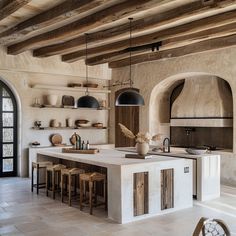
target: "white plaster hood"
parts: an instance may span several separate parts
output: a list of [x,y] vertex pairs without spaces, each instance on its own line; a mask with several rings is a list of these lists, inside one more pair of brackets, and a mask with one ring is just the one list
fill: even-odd
[[202,76],[200,77],[194,77],[186,79],[185,80],[184,86],[180,94],[177,98],[172,105],[171,112],[171,126],[211,127],[232,127],[233,123],[233,113],[232,94],[228,85],[224,80],[217,77],[212,76],[208,76],[204,77]]

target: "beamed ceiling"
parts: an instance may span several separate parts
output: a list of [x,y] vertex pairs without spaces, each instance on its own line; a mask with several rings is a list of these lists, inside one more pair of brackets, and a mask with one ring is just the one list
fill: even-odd
[[[92,65],[108,63],[111,68],[123,67],[129,64],[129,52],[132,51],[132,64],[174,57],[232,46],[236,45],[236,0],[65,0],[0,0],[0,44],[6,46],[8,54],[15,55],[30,50],[35,57],[47,57],[57,55],[61,56],[62,61],[69,63],[85,59],[85,33],[88,33],[88,58],[85,64]],[[129,17],[133,17],[132,26],[132,48],[129,48]],[[158,51],[155,45],[161,44]]]

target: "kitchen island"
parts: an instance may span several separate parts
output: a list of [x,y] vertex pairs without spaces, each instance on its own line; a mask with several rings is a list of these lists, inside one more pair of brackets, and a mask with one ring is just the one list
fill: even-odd
[[125,158],[125,152],[112,149],[108,150],[100,150],[100,153],[94,154],[74,154],[62,153],[61,149],[46,148],[48,149],[37,149],[37,161],[44,160],[53,160],[53,162],[63,160],[70,161],[76,163],[82,163],[107,168],[108,207],[108,217],[118,223],[126,223],[153,216],[167,213],[190,207],[192,207],[193,202],[192,195],[192,160],[184,159],[178,159],[171,157],[154,155],[147,159],[131,159]]

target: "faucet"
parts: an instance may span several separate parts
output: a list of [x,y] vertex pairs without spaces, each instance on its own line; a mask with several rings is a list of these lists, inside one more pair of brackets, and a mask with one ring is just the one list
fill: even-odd
[[169,154],[170,150],[170,139],[169,138],[165,138],[163,141],[163,152],[166,153],[168,152]]

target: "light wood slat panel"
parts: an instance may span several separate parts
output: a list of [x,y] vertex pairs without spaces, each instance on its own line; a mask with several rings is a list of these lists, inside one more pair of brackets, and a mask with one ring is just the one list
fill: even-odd
[[[133,56],[131,60],[131,64],[136,64],[144,62],[158,60],[166,58],[170,58],[182,56],[195,53],[211,50],[234,46],[236,45],[236,34],[233,34],[233,35],[216,38],[196,43],[190,44],[186,46],[171,49],[157,52],[150,53],[146,53],[141,55]],[[109,65],[110,68],[116,68],[125,66],[129,65],[129,58],[126,58],[121,60],[110,62]]]
[[0,21],[9,16],[13,13],[27,4],[32,0],[10,0],[12,1],[4,2],[3,3],[4,7],[0,9]]
[[75,0],[68,0],[52,8],[33,17],[22,22],[15,26],[8,29],[0,34],[0,38],[2,38],[6,41],[13,33],[17,39],[24,35],[26,35],[31,32],[35,30],[38,30],[51,25],[59,22],[65,19],[71,18],[77,15],[108,2],[110,0],[79,0],[81,1]]
[[138,216],[140,215],[147,214],[148,212],[148,201],[149,203],[148,197],[149,199],[148,192],[148,172],[141,172],[139,173],[135,173],[133,174],[134,188],[133,203],[134,201],[134,216]]
[[55,41],[65,40],[76,36],[89,30],[100,26],[128,16],[131,14],[136,13],[142,10],[150,8],[156,5],[157,1],[155,0],[130,0],[115,5],[87,16],[83,18],[64,26],[46,33],[42,34],[36,36],[8,47],[8,53],[14,55],[22,52],[26,50],[55,43]]
[[161,170],[161,210],[169,209],[174,207],[174,169],[164,169],[166,170]]
[[[158,28],[165,24],[172,23],[185,18],[191,18],[191,17],[203,14],[207,12],[212,12],[220,7],[231,5],[236,5],[235,1],[229,0],[218,3],[222,5],[206,6],[201,4],[202,1],[191,3],[181,7],[159,14],[135,21],[135,19],[132,23],[132,33],[139,32],[152,28],[156,28],[158,33],[154,33],[154,38],[158,37],[158,34],[167,33],[169,29],[162,31],[158,32]],[[34,56],[42,57],[55,55],[58,54],[63,54],[77,50],[77,52],[72,55],[78,60],[84,57],[85,53],[85,49],[79,49],[85,45],[85,40],[83,35],[74,39],[61,43],[41,48],[34,50]],[[128,35],[129,29],[129,23],[127,23],[122,25],[105,30],[89,34],[88,39],[89,43],[100,42],[109,39],[113,38],[119,41],[119,37],[124,35]],[[104,51],[105,45],[104,47],[94,48],[90,48],[88,51],[89,54],[97,54]],[[220,22],[215,15],[208,20],[215,21],[219,24],[223,21],[228,20],[227,17],[228,16],[222,17]],[[122,49],[128,46],[128,40],[123,40]],[[110,44],[107,48],[111,48],[112,51],[114,46],[118,43],[114,42],[116,43]],[[201,25],[204,26],[200,21],[197,22]],[[175,27],[180,30],[180,26]],[[223,12],[220,16],[224,15]],[[147,43],[149,39],[145,41]]]

